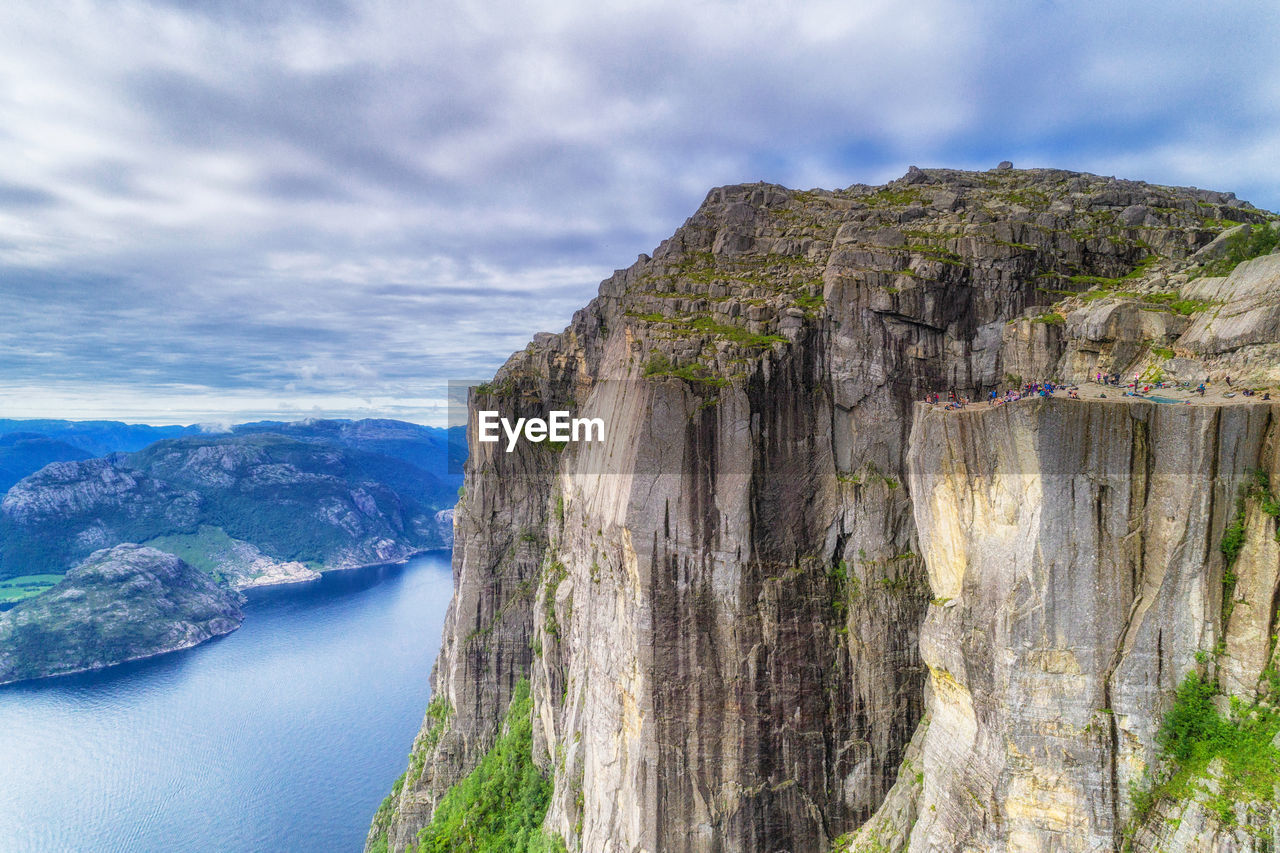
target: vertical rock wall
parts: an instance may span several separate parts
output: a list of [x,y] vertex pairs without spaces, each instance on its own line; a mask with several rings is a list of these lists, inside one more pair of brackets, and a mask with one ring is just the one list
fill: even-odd
[[[1222,534],[1236,510],[1239,487],[1256,469],[1275,471],[1278,408],[1263,404],[1217,407],[1051,399],[957,413],[924,410],[916,419],[909,465],[918,531],[934,597],[922,630],[921,650],[929,670],[927,730],[920,765],[923,777],[908,849],[1056,851],[1118,849],[1131,817],[1131,790],[1141,788],[1156,756],[1155,735],[1184,675],[1213,666],[1211,653],[1222,639],[1221,678],[1237,696],[1251,702],[1275,632],[1276,569],[1273,519],[1250,518],[1250,551],[1238,569],[1249,589],[1224,628]],[[1207,835],[1163,849],[1210,849]]]

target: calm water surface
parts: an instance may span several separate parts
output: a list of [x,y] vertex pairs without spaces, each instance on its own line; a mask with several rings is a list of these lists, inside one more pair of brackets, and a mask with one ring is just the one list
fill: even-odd
[[402,769],[428,700],[428,679],[452,586],[448,552],[435,552],[402,566],[327,577],[311,586],[253,593],[240,630],[194,649],[93,674],[0,688],[0,851],[359,851],[373,813]]

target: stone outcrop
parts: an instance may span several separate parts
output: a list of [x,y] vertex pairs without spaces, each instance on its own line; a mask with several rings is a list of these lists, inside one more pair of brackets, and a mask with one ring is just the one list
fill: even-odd
[[[1124,811],[1115,792],[1148,759],[1158,709],[1212,629],[1186,616],[1165,636],[1160,608],[1190,602],[1202,617],[1217,605],[1201,558],[1213,547],[1239,475],[1269,428],[1263,415],[1202,414],[1157,435],[1125,405],[1079,403],[1069,424],[1051,426],[1052,405],[993,410],[985,439],[922,423],[915,404],[930,390],[976,398],[1020,378],[1046,378],[1096,328],[1095,342],[1183,330],[1124,313],[1071,322],[1054,308],[1103,282],[1169,274],[1234,222],[1261,222],[1266,215],[1226,194],[1168,188],[1060,171],[1003,169],[982,173],[916,169],[887,186],[799,192],[765,184],[718,188],[668,241],[609,279],[561,335],[540,335],[473,395],[472,407],[530,416],[565,407],[609,424],[605,443],[562,447],[525,443],[509,453],[470,434],[465,496],[455,513],[455,588],[432,692],[453,711],[446,726],[429,717],[383,827],[391,850],[411,845],[442,795],[489,748],[517,680],[532,677],[536,754],[555,786],[545,825],[575,851],[822,851],[836,844],[1013,845],[1038,831],[1035,813],[1059,795],[1074,797],[1043,826],[1111,844]],[[1034,466],[1038,433],[1085,454],[1069,425],[1102,442],[1098,490],[1070,499],[1073,474],[989,494],[986,480],[954,488],[1012,540],[989,546],[968,541],[983,530],[937,520],[920,498],[935,487],[922,461],[981,472],[996,464]],[[1208,502],[1185,545],[1169,521],[1149,522],[1172,539],[1143,539],[1130,528],[1148,497],[1131,495],[1131,452],[1142,441],[1157,441],[1163,464],[1192,464],[1174,436],[1205,444],[1200,462],[1224,477],[1209,498],[1184,487],[1166,508]],[[1056,776],[1036,776],[1038,738],[1066,738],[1105,709],[1136,716],[1069,746]],[[1056,522],[1033,501],[1052,500],[1096,525],[1098,553],[1070,535],[1071,513]],[[1074,703],[1060,733],[1036,728],[1051,714],[1036,678]],[[1040,522],[1071,547],[1057,562],[1035,563]],[[1237,455],[1219,460],[1212,420],[1245,418],[1229,430]],[[958,565],[955,555],[985,548],[1010,566]],[[1004,803],[1009,819],[998,829],[982,825],[985,805]],[[1071,608],[1058,615],[1034,610],[1038,600]],[[974,744],[979,732],[1022,741]],[[1087,573],[1064,571],[1077,552]],[[1167,474],[1142,470],[1145,485]]]
[[1122,278],[1075,279],[1092,287],[1081,293],[1065,293],[1067,297],[1040,316],[1015,318],[1004,333],[1005,362],[1028,378],[1078,381],[1090,379],[1098,372],[1193,381],[1234,379],[1248,384],[1269,385],[1280,383],[1280,252],[1244,260],[1223,276],[1202,275],[1204,268],[1198,262],[1211,262],[1219,256],[1224,237],[1241,234],[1245,228],[1280,227],[1278,220],[1266,225],[1233,226],[1188,260],[1150,256],[1147,262]]

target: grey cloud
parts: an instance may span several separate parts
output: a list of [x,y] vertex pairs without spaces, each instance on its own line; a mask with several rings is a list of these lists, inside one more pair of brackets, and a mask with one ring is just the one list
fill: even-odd
[[57,203],[58,199],[54,194],[36,187],[0,182],[0,208],[15,209],[32,208],[49,206]]
[[[142,398],[148,388],[193,387],[312,401],[322,392],[394,399],[451,378],[486,376],[536,331],[560,329],[606,275],[667,237],[715,184],[765,179],[803,187],[870,181],[902,173],[908,163],[988,166],[1005,157],[1170,182],[1219,185],[1265,206],[1280,201],[1274,154],[1280,145],[1272,71],[1280,48],[1251,36],[1278,14],[1264,3],[1239,3],[1209,20],[1199,5],[1007,4],[829,5],[786,9],[768,4],[644,2],[602,10],[583,4],[254,3],[223,0],[212,3],[154,2],[131,20],[106,3],[84,4],[60,26],[15,4],[0,11],[0,379],[38,387],[73,381]],[[47,109],[8,97],[36,78],[62,98]]]

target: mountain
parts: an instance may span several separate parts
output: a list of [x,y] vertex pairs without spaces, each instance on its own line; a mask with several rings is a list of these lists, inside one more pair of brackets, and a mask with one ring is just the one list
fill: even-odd
[[18,433],[0,435],[0,494],[24,477],[53,462],[76,461],[90,458],[91,454],[83,449],[59,440],[33,433]]
[[76,421],[49,419],[0,419],[0,436],[21,433],[43,436],[80,449],[90,456],[101,456],[114,452],[129,452],[138,450],[158,440],[196,434],[204,431],[198,426],[156,426],[109,421]]
[[222,572],[237,587],[315,577],[315,571],[400,560],[415,552],[448,544],[451,531],[447,509],[457,497],[454,488],[413,465],[389,456],[267,433],[216,437],[188,437],[159,441],[136,453],[52,464],[14,485],[0,502],[0,578],[61,573],[97,549],[127,542],[157,544],[209,569]]
[[462,483],[461,473],[466,454],[463,427],[444,429],[385,419],[364,419],[356,421],[340,420],[311,420],[295,422],[280,422],[266,421],[241,424],[232,428],[233,434],[275,433],[299,440],[334,444],[368,453],[384,455],[414,465],[440,484],[440,488],[455,492]]
[[313,419],[295,422],[265,421],[234,425],[228,430],[199,426],[155,426],[106,421],[26,420],[0,419],[0,493],[49,462],[84,459],[119,452],[135,452],[159,440],[188,436],[244,435],[274,432],[301,440],[322,442],[389,456],[415,465],[431,478],[437,478],[455,491],[461,484],[461,472],[466,453],[461,427],[450,430],[385,419],[343,420]]
[[[764,183],[716,188],[671,239],[608,279],[562,334],[538,336],[473,393],[464,496],[457,507],[453,594],[427,712],[404,773],[373,820],[367,848],[653,851],[1000,850],[1274,850],[1280,770],[1276,601],[1280,599],[1276,528],[1280,406],[1239,390],[1280,384],[1280,292],[1275,217],[1227,194],[1046,169],[1018,170],[1007,164],[986,172],[915,168],[889,185],[800,192]],[[559,407],[608,422],[602,444],[520,442],[513,451],[476,441],[475,410],[538,418]],[[1132,398],[1119,386],[1086,383],[1102,373],[1140,376],[1137,391],[1165,380],[1212,381],[1203,397],[1179,386]],[[1080,400],[1028,386],[1047,379],[1080,385]],[[947,394],[984,402],[952,409]]]
[[93,670],[162,653],[184,649],[238,628],[242,620],[239,595],[217,584],[211,577],[169,554],[134,545],[123,545],[93,553],[46,594],[22,602],[0,616],[0,684],[26,679]]

